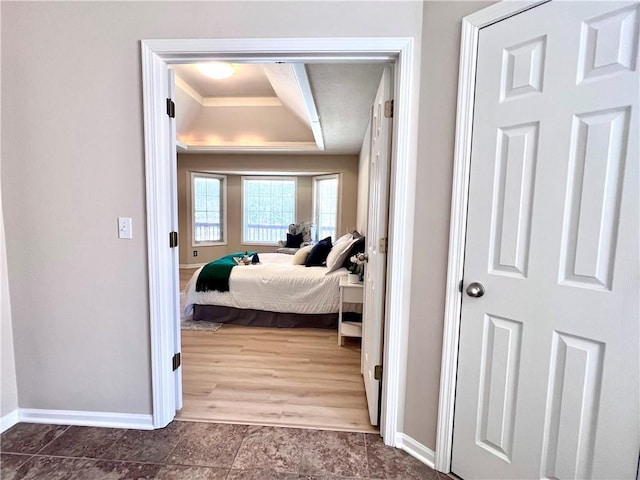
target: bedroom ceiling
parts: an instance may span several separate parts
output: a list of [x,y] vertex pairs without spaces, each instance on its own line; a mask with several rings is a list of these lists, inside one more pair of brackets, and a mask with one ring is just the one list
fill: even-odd
[[199,71],[196,64],[171,66],[176,76],[176,121],[178,148],[181,153],[276,152],[283,153],[354,154],[359,153],[369,119],[371,106],[382,74],[383,64],[286,64],[282,63],[262,64],[233,64],[235,74],[228,78],[218,80],[207,77]]

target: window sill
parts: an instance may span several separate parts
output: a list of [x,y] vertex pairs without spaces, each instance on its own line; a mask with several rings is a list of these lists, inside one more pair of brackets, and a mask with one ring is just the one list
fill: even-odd
[[226,246],[227,246],[227,242],[201,242],[203,243],[198,243],[196,244],[192,243],[192,248],[207,247]]

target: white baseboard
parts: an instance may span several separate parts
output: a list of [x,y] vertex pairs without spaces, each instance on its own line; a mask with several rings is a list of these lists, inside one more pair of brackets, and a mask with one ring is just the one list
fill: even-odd
[[17,416],[19,422],[87,426],[149,430],[153,429],[153,420],[151,414],[134,414],[103,412],[93,412],[61,410],[31,409],[20,408]]
[[0,417],[0,433],[4,432],[19,422],[19,409],[16,409]]
[[179,264],[179,268],[182,269],[189,269],[198,268],[203,266],[207,263],[198,263],[194,264]]
[[411,437],[403,433],[397,433],[396,438],[396,446],[423,463],[435,470],[435,452],[420,443]]

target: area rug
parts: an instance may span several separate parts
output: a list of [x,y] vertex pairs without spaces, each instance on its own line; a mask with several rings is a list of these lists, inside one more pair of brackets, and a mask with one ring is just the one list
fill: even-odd
[[215,332],[219,330],[223,325],[222,323],[217,323],[205,321],[194,321],[191,319],[186,319],[181,322],[181,330],[200,331],[204,331]]
[[181,330],[200,331],[204,331],[215,332],[219,330],[223,325],[222,323],[218,323],[205,321],[194,321],[192,317],[194,313],[190,313],[186,318],[184,314],[186,303],[186,294],[181,291],[180,298]]

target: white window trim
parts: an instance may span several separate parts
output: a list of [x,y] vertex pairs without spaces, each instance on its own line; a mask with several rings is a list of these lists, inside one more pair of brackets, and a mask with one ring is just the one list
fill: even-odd
[[337,179],[338,183],[337,190],[336,226],[336,237],[334,241],[339,238],[342,201],[342,174],[337,173],[335,174],[331,174],[316,176],[312,177],[313,186],[312,191],[312,196],[313,209],[312,216],[314,225],[313,238],[316,242],[320,240],[319,235],[319,224],[317,214],[317,182],[320,180]]
[[251,176],[241,176],[241,245],[252,246],[252,245],[265,246],[278,246],[278,243],[262,242],[248,242],[245,238],[245,210],[244,206],[245,198],[244,192],[245,186],[245,180],[288,180],[294,182],[294,206],[293,217],[294,219],[292,223],[296,223],[298,192],[297,177],[272,175],[268,176],[253,175]]
[[[218,246],[227,245],[227,176],[211,172],[191,171],[189,177],[190,181],[189,186],[189,207],[191,239],[191,246],[194,247]],[[221,211],[222,239],[219,241],[195,242],[195,202],[194,179],[197,177],[203,177],[216,178],[221,180]]]

